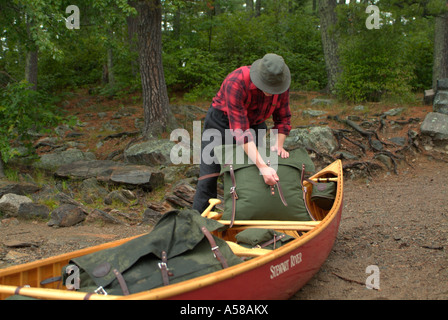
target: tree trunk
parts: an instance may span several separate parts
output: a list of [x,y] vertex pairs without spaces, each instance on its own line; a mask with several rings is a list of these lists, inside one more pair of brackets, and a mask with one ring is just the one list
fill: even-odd
[[32,85],[31,89],[36,91],[37,87],[38,67],[38,48],[35,42],[32,37],[31,31],[33,23],[31,18],[29,16],[25,16],[26,22],[26,29],[28,38],[26,47],[27,47],[26,59],[25,72],[25,79]]
[[25,73],[25,79],[32,85],[31,89],[36,91],[37,87],[38,65],[38,54],[37,50],[35,50],[27,52],[26,62]]
[[257,0],[255,4],[255,16],[257,17],[261,15],[262,1],[263,0]]
[[[137,32],[138,24],[138,15],[130,15],[126,17],[128,36],[128,40],[130,51],[132,56],[138,57],[138,41],[137,37],[138,31]],[[138,65],[138,59],[131,59],[131,71],[133,76],[137,78],[139,68]],[[128,1],[129,5],[136,7],[135,1]]]
[[[437,79],[448,78],[448,16],[448,12],[446,11],[435,19],[435,32],[434,47],[433,70],[433,89],[436,90],[437,83]],[[448,0],[446,2],[448,10]]]
[[4,161],[3,163],[1,152],[0,153],[0,180],[5,178],[6,177],[4,171]]
[[113,67],[114,60],[113,57],[113,52],[112,48],[108,48],[107,51],[107,62],[108,78],[108,82],[110,87],[114,87],[115,85],[115,77]]
[[336,30],[337,17],[335,11],[337,4],[337,0],[319,0],[319,11],[322,42],[326,66],[328,83],[327,86],[327,91],[333,94],[337,80],[340,73],[340,67],[338,51],[338,36]]
[[162,62],[162,34],[161,30],[162,12],[161,0],[147,0],[145,1],[139,1],[137,5],[138,17],[139,60],[142,88],[144,116],[144,122],[143,135],[148,138],[158,135],[168,130],[173,124],[172,119],[174,118],[171,113],[169,106],[169,102]]

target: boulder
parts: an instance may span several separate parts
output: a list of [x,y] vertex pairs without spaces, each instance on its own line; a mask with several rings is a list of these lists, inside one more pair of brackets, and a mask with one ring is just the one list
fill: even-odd
[[135,165],[131,166],[120,167],[115,169],[110,176],[110,181],[119,184],[123,184],[129,187],[141,187],[146,190],[151,191],[155,188],[164,185],[164,174],[150,167],[142,165]]
[[306,109],[308,110],[303,110],[302,113],[303,117],[317,117],[322,116],[326,114],[327,114],[327,112],[322,110],[316,110]]
[[167,165],[171,164],[170,155],[171,149],[175,146],[175,142],[165,139],[160,140],[150,140],[140,143],[135,144],[125,150],[124,154],[127,161],[133,164],[146,165],[150,166]]
[[83,161],[78,161],[68,164],[60,166],[55,173],[55,177],[75,179],[80,179],[82,180],[92,178],[98,178],[102,180],[108,180],[113,171],[117,168],[125,166],[125,164],[120,162],[113,161],[107,160],[81,160]]
[[1,197],[5,194],[11,193],[14,194],[21,195],[32,194],[39,191],[41,188],[38,186],[32,183],[24,182],[15,182],[4,180],[0,180],[0,197]]
[[19,208],[18,212],[17,214],[18,218],[29,219],[33,219],[38,218],[45,219],[49,218],[50,210],[48,207],[42,204],[32,203],[23,203]]
[[86,216],[83,209],[78,206],[70,204],[63,204],[51,212],[51,220],[47,224],[48,226],[65,227],[69,227],[77,224],[85,220]]
[[17,217],[20,208],[22,204],[28,203],[32,203],[33,201],[29,198],[26,196],[19,195],[13,194],[4,194],[0,200],[0,212],[7,216]]
[[143,165],[131,165],[115,161],[99,160],[92,160],[88,161],[78,161],[71,164],[61,166],[55,173],[55,177],[64,178],[89,179],[94,178],[102,182],[108,183],[123,184],[129,187],[141,187],[150,191],[155,188],[164,184],[164,174],[161,172],[151,167]]
[[330,106],[334,104],[335,102],[334,100],[330,99],[315,98],[311,100],[311,106],[322,105],[326,106]]
[[288,137],[286,138],[284,146],[287,148],[301,147],[314,149],[319,152],[330,154],[334,152],[338,148],[338,144],[330,128],[325,126],[326,127],[313,127],[305,129],[292,129]]
[[448,115],[448,90],[441,90],[436,93],[433,103],[433,111],[435,112],[442,113]]
[[422,124],[420,129],[422,134],[430,137],[434,140],[445,141],[443,142],[448,142],[448,114],[437,113],[435,112],[429,112],[426,116]]
[[86,221],[88,223],[92,223],[99,222],[107,224],[124,224],[122,221],[114,217],[108,213],[104,211],[97,209],[95,209],[87,216]]
[[76,149],[69,149],[64,151],[46,154],[44,154],[39,158],[41,159],[33,164],[34,168],[49,170],[57,170],[60,166],[73,163],[74,162],[82,160],[92,160],[96,159],[95,155],[90,152],[84,152],[80,150]]

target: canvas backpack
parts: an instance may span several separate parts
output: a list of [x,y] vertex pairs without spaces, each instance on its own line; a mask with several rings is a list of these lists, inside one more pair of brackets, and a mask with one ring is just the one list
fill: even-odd
[[216,221],[201,217],[197,210],[176,210],[164,214],[150,233],[129,241],[117,247],[104,250],[71,260],[69,265],[65,267],[62,273],[65,280],[68,278],[66,268],[76,266],[79,270],[79,291],[104,294],[125,295],[140,292],[175,283],[210,273],[242,262],[242,260],[233,253],[225,241],[211,234],[211,232],[224,227]]
[[[279,182],[273,189],[266,184],[258,168],[252,162],[244,152],[237,153],[237,149],[242,147],[234,145],[223,145],[215,148],[215,155],[221,164],[221,172],[224,182],[224,201],[225,207],[222,219],[227,220],[286,220],[290,221],[311,220],[310,216],[305,206],[301,184],[302,171],[313,172],[315,169],[314,165],[305,149],[299,148],[290,151],[290,157],[285,159],[277,156],[276,166]],[[269,163],[267,157],[264,162]],[[268,155],[270,153],[260,153]]]

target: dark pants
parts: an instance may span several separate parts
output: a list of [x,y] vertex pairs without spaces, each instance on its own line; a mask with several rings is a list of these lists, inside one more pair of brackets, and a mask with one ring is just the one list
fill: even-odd
[[[222,145],[228,143],[235,143],[233,136],[225,129],[229,129],[229,121],[227,115],[223,112],[212,107],[210,107],[205,118],[204,125],[204,130],[201,142],[201,160],[199,177],[220,172],[221,166],[215,161],[211,164],[204,163],[203,156],[203,151],[209,144]],[[196,209],[201,213],[209,206],[208,199],[217,197],[217,183],[218,177],[210,177],[205,179],[199,180],[197,186],[193,204],[193,209]],[[209,129],[216,129],[220,134],[220,141],[204,139],[204,132]],[[257,146],[259,138],[258,134],[266,131],[259,132],[258,129],[267,129],[265,122],[257,125],[251,126],[255,133],[254,139]]]

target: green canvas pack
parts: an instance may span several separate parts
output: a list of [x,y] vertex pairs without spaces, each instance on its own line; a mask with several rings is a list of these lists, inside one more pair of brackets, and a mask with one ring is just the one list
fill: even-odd
[[284,244],[295,239],[294,237],[285,234],[272,229],[254,228],[250,228],[252,229],[247,229],[240,232],[235,236],[238,244],[242,246],[250,248],[254,248],[275,249],[280,247]]
[[333,205],[335,199],[337,186],[335,182],[319,182],[317,183],[313,183],[313,188],[311,194],[311,200],[319,207],[325,210],[330,210]]
[[71,260],[69,265],[62,271],[64,284],[68,278],[66,268],[76,266],[79,270],[79,278],[80,282],[77,289],[81,291],[104,294],[125,295],[139,292],[179,282],[213,272],[242,262],[242,260],[233,253],[225,241],[214,236],[210,232],[223,228],[223,225],[216,221],[201,217],[197,210],[176,210],[164,214],[150,233],[129,241],[119,246],[97,252]]
[[305,206],[301,184],[301,176],[303,164],[307,172],[314,172],[315,168],[306,150],[302,148],[291,150],[289,158],[284,159],[266,151],[264,154],[270,156],[264,158],[265,162],[269,163],[271,156],[276,162],[269,164],[278,171],[279,184],[275,186],[274,196],[270,187],[265,182],[258,168],[250,160],[241,147],[233,145],[225,145],[215,148],[215,154],[221,165],[224,183],[224,200],[225,208],[222,219],[227,220],[277,220],[290,221],[311,220]]

